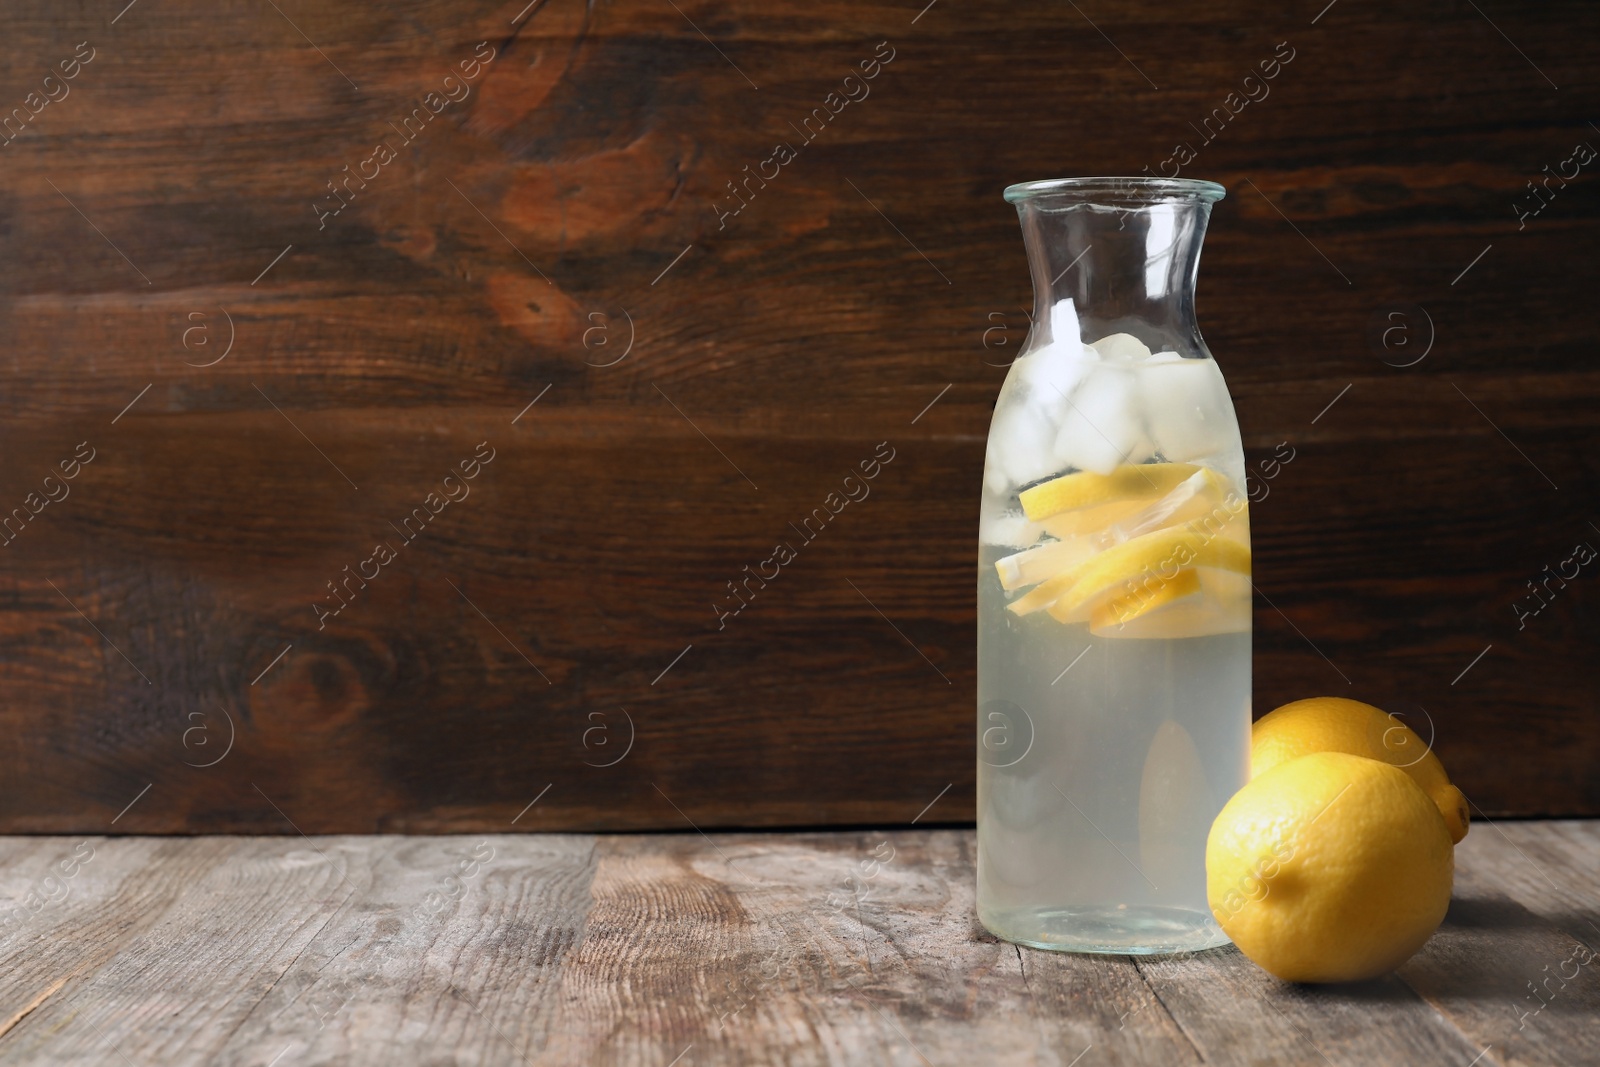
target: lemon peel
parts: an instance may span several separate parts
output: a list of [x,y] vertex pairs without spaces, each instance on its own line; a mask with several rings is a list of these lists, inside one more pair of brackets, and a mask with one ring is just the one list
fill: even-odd
[[1253,778],[1224,807],[1211,827],[1206,846],[1207,893],[1213,915],[1240,951],[1270,973],[1289,982],[1339,982],[1369,979],[1393,970],[1417,951],[1442,921],[1449,905],[1453,876],[1453,846],[1433,801],[1403,770],[1379,761],[1342,752],[1316,752],[1287,761]]
[[1026,516],[1031,520],[1040,521],[1064,512],[1117,501],[1159,497],[1202,469],[1187,463],[1121,464],[1106,475],[1082,471],[1062,476],[1023,491],[1018,496]]
[[1436,803],[1455,843],[1465,838],[1471,817],[1465,796],[1452,783],[1431,747],[1398,718],[1373,705],[1340,697],[1315,697],[1284,704],[1257,721],[1252,728],[1252,775],[1264,773],[1279,764],[1314,751],[1338,751],[1379,760],[1405,771]]

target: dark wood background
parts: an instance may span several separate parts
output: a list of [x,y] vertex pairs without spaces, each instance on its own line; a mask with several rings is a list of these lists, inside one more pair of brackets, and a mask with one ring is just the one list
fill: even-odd
[[[1600,138],[1592,3],[1271,3],[1043,5],[639,2],[357,3],[29,0],[8,6],[0,55],[0,109],[19,107],[84,40],[95,57],[0,155],[0,507],[17,507],[85,440],[96,458],[0,552],[0,831],[107,832],[603,829],[905,822],[972,818],[976,511],[987,421],[1031,293],[1006,183],[1049,176],[1154,171],[1181,140],[1199,148],[1185,174],[1224,182],[1201,270],[1201,323],[1232,387],[1253,464],[1293,447],[1256,506],[1256,710],[1318,693],[1357,696],[1409,713],[1482,813],[1600,814],[1596,631],[1600,562],[1588,566],[1518,628],[1530,581],[1600,538],[1595,295],[1600,184],[1590,163],[1534,217],[1527,183]],[[313,605],[483,440],[496,458],[338,617],[319,630]],[[877,480],[720,631],[713,604],[884,440],[895,452]],[[312,206],[451,71],[486,40],[494,62],[322,230]],[[850,105],[723,229],[713,204],[885,40],[895,57]],[[1295,58],[1210,144],[1191,130],[1283,41]]]

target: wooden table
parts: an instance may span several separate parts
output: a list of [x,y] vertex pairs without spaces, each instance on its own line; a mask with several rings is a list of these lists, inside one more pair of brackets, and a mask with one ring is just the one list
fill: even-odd
[[401,836],[133,838],[0,837],[0,896],[16,902],[0,921],[0,1061],[9,1064],[191,1064],[292,1067],[314,1064],[944,1064],[957,1065],[1259,1063],[1583,1064],[1600,1060],[1600,964],[1584,962],[1600,944],[1600,822],[1477,823],[1458,851],[1456,898],[1444,927],[1397,975],[1353,988],[1293,987],[1274,980],[1230,948],[1183,960],[1069,956],[1016,948],[983,932],[974,919],[974,833],[947,829],[788,834]]

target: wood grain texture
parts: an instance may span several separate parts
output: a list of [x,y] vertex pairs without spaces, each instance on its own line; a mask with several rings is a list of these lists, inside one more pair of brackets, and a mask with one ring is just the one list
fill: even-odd
[[1457,889],[1449,916],[1429,944],[1394,977],[1342,987],[1292,986],[1271,978],[1230,948],[1183,958],[1090,957],[1044,952],[999,942],[975,923],[972,831],[897,829],[824,833],[619,836],[554,835],[0,839],[7,892],[23,897],[61,857],[93,850],[56,901],[0,937],[0,1056],[8,1064],[375,1064],[823,1065],[1256,1063],[1553,1065],[1588,1061],[1600,988],[1589,964],[1544,994],[1542,1011],[1519,1018],[1520,987],[1596,940],[1574,938],[1565,925],[1600,913],[1592,870],[1600,841],[1595,822],[1477,826],[1457,852]]
[[[1498,1062],[1508,1064],[1578,1062],[1593,1058],[1594,1034],[1600,1031],[1600,981],[1594,973],[1600,942],[1600,915],[1594,892],[1600,837],[1593,823],[1535,823],[1476,827],[1457,850],[1458,875],[1448,923],[1399,974],[1477,1045],[1492,1045]],[[1489,956],[1501,962],[1493,969],[1477,968],[1472,962]]]
[[[1588,169],[1520,223],[1528,185],[1597,134],[1600,77],[1577,46],[1600,30],[1593,4],[1452,5],[1420,11],[1229,2],[1180,13],[1163,4],[1053,6],[619,2],[141,3],[118,13],[26,0],[9,9],[0,60],[0,116],[22,107],[0,152],[0,516],[25,503],[84,441],[95,458],[0,547],[1,829],[55,833],[500,831],[547,787],[514,828],[551,831],[907,822],[948,784],[929,821],[972,819],[975,524],[984,432],[1030,297],[1020,238],[1002,186],[1028,177],[1158,170],[1180,140],[1199,147],[1185,173],[1223,181],[1199,285],[1201,322],[1232,387],[1253,465],[1286,440],[1297,450],[1255,509],[1257,710],[1320,692],[1366,697],[1420,721],[1460,785],[1484,813],[1600,813],[1594,574],[1552,585],[1548,606],[1521,620],[1512,605],[1582,540],[1600,547],[1600,391],[1590,310],[1600,218]],[[729,191],[883,43],[893,60],[734,216]],[[895,451],[870,493],[803,545],[792,528],[884,441]],[[1207,144],[1193,130],[1283,41],[1295,59]],[[411,543],[397,529],[483,441],[496,457]],[[784,539],[800,557],[722,626],[715,605]],[[330,590],[387,539],[398,558],[336,600]],[[464,100],[434,104],[482,43]],[[1386,312],[1409,305],[1401,350]],[[94,57],[60,82],[81,41]]]

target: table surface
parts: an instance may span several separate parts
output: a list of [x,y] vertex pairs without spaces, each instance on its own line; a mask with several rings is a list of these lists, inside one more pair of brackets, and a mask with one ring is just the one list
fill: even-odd
[[200,1064],[299,1067],[308,1064],[617,1064],[688,1067],[710,1064],[1254,1064],[1592,1064],[1600,1055],[1600,967],[1587,963],[1600,938],[1600,821],[1476,824],[1458,849],[1455,897],[1446,924],[1398,974],[1356,987],[1303,987],[1277,982],[1230,948],[1182,959],[1073,956],[1014,947],[985,933],[974,920],[974,836],[970,830],[924,829],[785,834],[240,837],[0,837],[0,995],[0,1060],[8,1064]]

